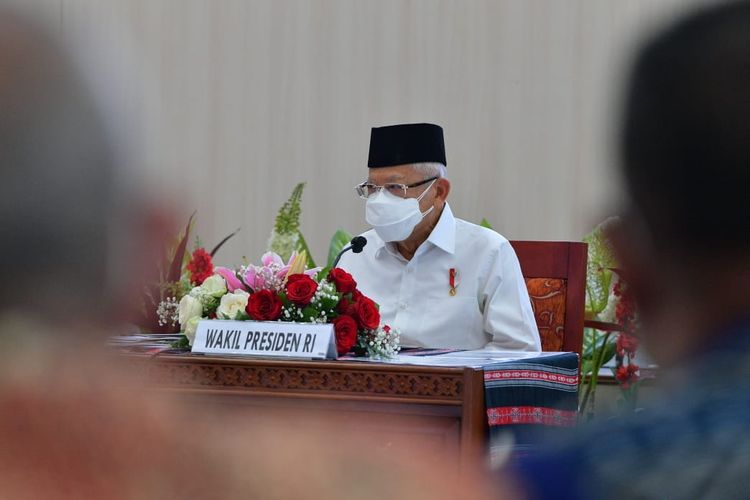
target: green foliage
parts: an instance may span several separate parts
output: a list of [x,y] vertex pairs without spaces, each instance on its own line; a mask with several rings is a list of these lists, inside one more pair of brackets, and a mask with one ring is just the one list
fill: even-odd
[[329,311],[334,310],[334,309],[338,304],[340,298],[323,298],[320,302],[320,307],[322,311]]
[[299,232],[301,209],[301,197],[306,183],[302,182],[296,185],[287,201],[282,206],[279,210],[275,222],[274,230],[279,234],[290,234]]
[[579,410],[582,415],[587,415],[588,419],[592,418],[599,372],[604,364],[611,360],[615,354],[618,326],[607,322],[605,311],[609,304],[614,275],[613,269],[618,267],[607,233],[611,226],[619,221],[615,216],[607,219],[595,227],[592,232],[582,239],[588,244],[588,256],[586,280],[586,293],[585,312],[587,319],[601,321],[603,329],[585,328],[584,333],[583,351],[581,359],[581,376],[579,384]]
[[326,279],[331,270],[331,266],[327,266],[322,269],[316,274],[315,279],[318,283],[319,282],[324,279]]
[[251,319],[248,314],[244,310],[240,310],[235,313],[235,317],[233,319],[237,321],[244,321],[249,320]]
[[605,363],[609,361],[614,357],[615,351],[615,340],[613,339],[605,342],[604,336],[600,333],[602,331],[591,328],[584,328],[584,341],[583,358],[590,358],[604,346],[605,348],[602,361]]
[[615,356],[616,338],[612,331],[605,332],[590,328],[584,328],[584,347],[581,362],[581,376],[579,380],[579,413],[587,416],[587,420],[593,419],[594,404],[599,372],[604,364]]
[[353,236],[349,233],[339,228],[334,234],[331,239],[329,246],[327,265],[328,267],[332,266],[333,262],[342,249],[349,244]]
[[303,249],[306,253],[307,259],[307,268],[312,268],[316,267],[316,265],[311,252],[302,233],[298,231],[298,245],[297,250],[299,254]]
[[201,295],[200,298],[202,304],[203,310],[203,316],[209,316],[215,314],[218,307],[220,303],[220,299],[209,295]]
[[585,309],[587,317],[593,318],[607,308],[613,276],[611,269],[617,266],[611,245],[606,236],[606,229],[612,224],[617,222],[617,218],[609,218],[594,228],[592,232],[582,239],[588,244],[588,257],[586,283],[586,300]]
[[186,336],[182,335],[184,336],[181,337],[177,340],[171,343],[171,347],[177,349],[189,349],[190,347],[189,341]]
[[479,225],[482,227],[483,227],[490,229],[494,229],[486,218],[482,218],[482,219]]
[[311,305],[307,305],[302,309],[303,321],[306,322],[311,322],[319,317],[319,312],[316,308]]
[[307,255],[307,267],[311,268],[316,267],[309,248],[304,237],[300,231],[301,203],[301,199],[305,183],[297,183],[289,198],[280,208],[277,214],[273,230],[268,245],[268,249],[278,254],[284,261],[288,261],[291,255],[295,251],[300,252],[304,250]]
[[581,363],[581,373],[583,377],[591,375],[596,364],[600,364],[599,369],[613,358],[615,354],[616,337],[607,335],[601,331],[590,328],[584,328],[584,344]]

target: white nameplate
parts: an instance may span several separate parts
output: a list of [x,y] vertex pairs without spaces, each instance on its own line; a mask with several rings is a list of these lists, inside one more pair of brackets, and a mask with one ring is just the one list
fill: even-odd
[[322,324],[279,322],[264,322],[221,320],[201,320],[198,324],[192,352],[211,354],[222,354],[323,359],[336,359],[334,328],[332,324]]

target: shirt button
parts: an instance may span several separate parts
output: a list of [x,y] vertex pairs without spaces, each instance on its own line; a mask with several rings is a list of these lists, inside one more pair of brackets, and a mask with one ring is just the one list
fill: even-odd
[[407,308],[407,304],[404,302],[400,302],[399,304],[399,308],[403,310]]

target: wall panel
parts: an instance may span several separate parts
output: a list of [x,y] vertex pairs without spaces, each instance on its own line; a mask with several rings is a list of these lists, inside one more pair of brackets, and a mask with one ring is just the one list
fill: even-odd
[[338,226],[353,231],[364,229],[363,207],[351,188],[364,177],[370,126],[406,121],[435,121],[445,127],[454,212],[471,221],[487,217],[500,232],[512,239],[578,239],[605,215],[617,183],[607,146],[621,64],[636,35],[660,17],[694,2],[671,0],[471,0],[381,0],[47,0],[42,8],[59,13],[62,32],[80,41],[100,60],[100,69],[117,74],[108,95],[130,114],[125,122],[142,145],[134,160],[144,166],[152,184],[180,201],[182,214],[198,209],[198,231],[208,245],[239,225],[244,231],[223,251],[221,260],[236,264],[244,254],[253,260],[264,250],[275,212],[297,181],[308,181],[304,199],[303,228],[317,258],[324,259],[328,238]]

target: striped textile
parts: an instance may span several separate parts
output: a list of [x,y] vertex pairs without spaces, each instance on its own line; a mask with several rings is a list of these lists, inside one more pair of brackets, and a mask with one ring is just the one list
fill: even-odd
[[538,444],[562,432],[561,429],[576,426],[578,398],[578,355],[574,353],[561,353],[554,355],[496,363],[484,367],[485,400],[489,427],[490,453],[493,462],[503,461],[510,455],[516,457],[526,455]]

